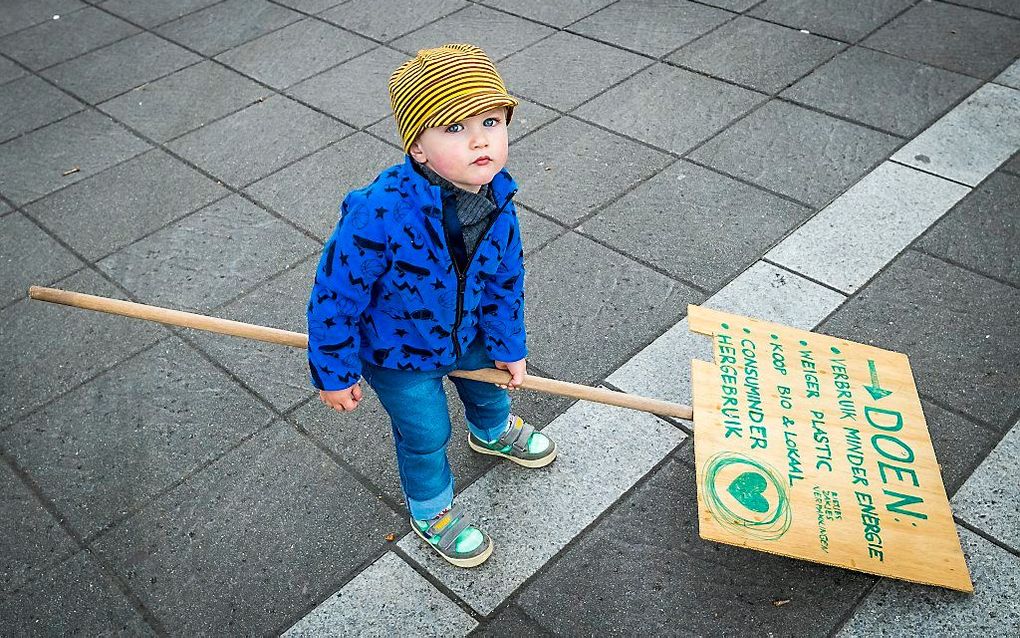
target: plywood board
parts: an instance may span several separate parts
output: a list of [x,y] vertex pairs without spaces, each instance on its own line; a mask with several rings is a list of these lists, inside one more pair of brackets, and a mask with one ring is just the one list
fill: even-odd
[[700,534],[703,538],[767,552],[968,592],[973,589],[907,357],[901,353],[692,305],[687,318],[692,331],[712,337],[715,363],[693,360],[693,395]]

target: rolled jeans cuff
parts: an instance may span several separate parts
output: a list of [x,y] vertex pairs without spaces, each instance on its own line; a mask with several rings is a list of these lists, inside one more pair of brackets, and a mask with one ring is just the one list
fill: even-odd
[[436,516],[445,509],[453,504],[454,487],[452,477],[450,482],[442,492],[434,497],[423,500],[416,500],[406,496],[408,508],[412,517],[419,520],[427,520]]

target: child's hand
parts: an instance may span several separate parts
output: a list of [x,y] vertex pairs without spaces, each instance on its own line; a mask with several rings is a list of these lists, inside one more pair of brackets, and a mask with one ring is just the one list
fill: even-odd
[[501,388],[510,390],[514,390],[522,384],[527,374],[526,369],[526,360],[524,359],[514,362],[508,362],[494,361],[495,367],[502,370],[506,370],[513,376],[506,385],[500,384],[496,384]]
[[362,392],[359,382],[350,387],[342,390],[330,391],[320,390],[320,399],[323,403],[337,411],[344,412],[348,412],[356,409],[362,398]]

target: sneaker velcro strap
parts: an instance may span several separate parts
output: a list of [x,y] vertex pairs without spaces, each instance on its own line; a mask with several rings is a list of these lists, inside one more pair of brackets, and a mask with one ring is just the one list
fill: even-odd
[[456,521],[441,532],[441,536],[437,546],[444,551],[449,549],[453,544],[461,533],[471,525],[465,517],[458,517]]
[[443,516],[431,524],[426,531],[427,535],[431,536],[435,534],[443,534],[449,526],[456,519],[461,516],[461,512],[460,508],[455,506]]
[[514,417],[513,423],[511,427],[504,431],[497,441],[498,445],[502,447],[510,446],[517,440],[524,425],[523,420],[518,417]]
[[529,424],[524,424],[519,433],[517,438],[512,445],[515,450],[520,453],[526,453],[528,450],[528,445],[531,435],[535,431],[534,427]]

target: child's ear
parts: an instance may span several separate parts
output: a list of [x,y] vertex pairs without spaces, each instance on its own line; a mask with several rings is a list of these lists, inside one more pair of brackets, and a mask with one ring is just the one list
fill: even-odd
[[427,163],[427,159],[423,149],[417,140],[410,145],[409,149],[409,153],[415,161],[421,164]]

